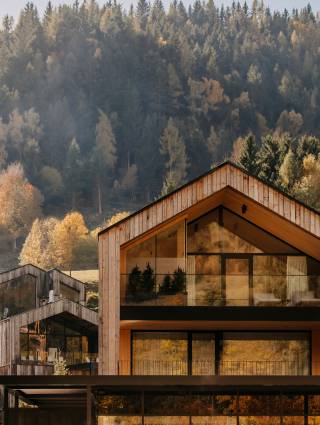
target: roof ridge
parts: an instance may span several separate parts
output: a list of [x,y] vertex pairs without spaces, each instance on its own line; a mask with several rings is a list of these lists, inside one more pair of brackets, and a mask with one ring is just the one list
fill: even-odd
[[314,208],[299,200],[287,193],[276,185],[272,183],[266,181],[261,178],[250,173],[243,167],[239,164],[228,159],[221,162],[206,172],[187,182],[177,188],[171,192],[165,195],[160,197],[153,201],[147,204],[142,208],[135,211],[131,214],[123,219],[109,226],[104,227],[98,234],[98,238],[102,234],[117,226],[155,204],[162,201],[168,197],[178,192],[189,185],[192,184],[213,173],[219,169],[228,165],[229,165],[239,170],[245,174],[259,181],[265,185],[275,190],[280,193],[287,198],[295,202],[313,212],[319,215],[320,213]]

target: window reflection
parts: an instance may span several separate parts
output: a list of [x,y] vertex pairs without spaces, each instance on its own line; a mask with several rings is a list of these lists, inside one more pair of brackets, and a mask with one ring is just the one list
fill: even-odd
[[135,332],[133,335],[133,374],[138,375],[186,375],[188,371],[188,348],[187,333],[181,332]]
[[210,333],[192,333],[192,374],[200,376],[201,375],[213,375],[215,372],[215,338],[214,334]]
[[220,370],[220,375],[308,375],[309,371],[309,342],[307,334],[299,333],[269,333],[267,332],[233,333],[225,332],[223,336],[221,355]]
[[83,331],[73,329],[71,323],[60,322],[53,319],[45,319],[47,320],[38,321],[20,328],[20,357],[22,361],[46,362],[51,363],[61,357],[65,359],[68,364],[87,363],[94,360],[89,352],[93,349],[96,353],[95,343],[91,344],[91,335],[83,335]]
[[25,275],[0,284],[0,320],[7,317],[29,310],[36,308],[36,277],[29,275]]

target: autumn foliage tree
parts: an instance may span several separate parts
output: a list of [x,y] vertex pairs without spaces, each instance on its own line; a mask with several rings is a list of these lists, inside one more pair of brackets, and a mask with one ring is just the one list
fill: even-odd
[[50,217],[49,218],[39,219],[38,218],[34,221],[20,253],[19,260],[21,265],[30,263],[44,269],[49,269],[55,266],[56,261],[55,256],[55,251],[53,248],[53,233],[59,221],[56,218]]
[[97,236],[95,232],[90,232],[86,225],[82,214],[78,212],[72,212],[67,214],[64,218],[60,220],[55,218],[37,219],[35,220],[22,248],[19,259],[21,265],[28,263],[32,263],[45,269],[48,269],[56,267],[69,270],[75,269],[90,265],[96,268],[97,264]]
[[88,235],[88,230],[85,224],[82,214],[75,212],[71,212],[64,217],[55,227],[52,236],[52,247],[54,251],[55,259],[56,263],[59,267],[71,269],[76,259],[75,254],[76,248]]
[[4,226],[12,237],[14,250],[16,250],[18,238],[27,234],[34,220],[42,214],[41,207],[43,199],[39,190],[29,183],[25,176],[23,168],[18,162],[7,167],[0,175],[0,225]]

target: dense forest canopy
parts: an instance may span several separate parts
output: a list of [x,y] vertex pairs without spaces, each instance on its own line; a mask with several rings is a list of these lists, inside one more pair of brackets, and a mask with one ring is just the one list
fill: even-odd
[[[50,1],[41,19],[33,3],[28,3],[15,23],[9,16],[4,18],[0,34],[0,166],[4,173],[10,164],[17,163],[22,166],[25,181],[40,191],[45,215],[62,215],[71,210],[80,210],[96,225],[114,209],[133,209],[205,171],[225,158],[231,157],[257,173],[263,172],[263,177],[305,196],[306,189],[300,186],[311,168],[320,177],[320,167],[318,163],[320,127],[320,22],[308,4],[303,10],[274,12],[255,0],[249,9],[247,3],[233,3],[231,7],[217,7],[212,0],[205,2],[197,0],[188,8],[176,0],[166,10],[160,0],[153,1],[139,0],[137,6],[125,12],[119,3],[109,1],[102,7],[94,0],[87,0],[82,3],[76,0],[72,6],[64,5],[53,9]],[[273,174],[258,165],[279,151]],[[318,207],[319,200],[316,193],[312,204]],[[296,152],[300,152],[298,165],[294,165]],[[294,185],[288,178],[298,179]]]

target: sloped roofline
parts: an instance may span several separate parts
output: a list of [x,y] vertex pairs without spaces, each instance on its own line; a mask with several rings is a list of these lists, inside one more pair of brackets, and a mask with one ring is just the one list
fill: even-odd
[[267,182],[261,178],[249,173],[246,169],[230,160],[226,160],[216,166],[208,171],[202,174],[182,185],[177,188],[171,192],[145,205],[145,206],[119,221],[113,224],[102,229],[98,234],[98,238],[103,234],[113,228],[120,225],[129,219],[158,203],[178,192],[182,189],[213,173],[219,169],[229,165],[239,170],[248,176],[254,178],[262,183],[267,186],[275,190],[281,194],[285,197],[311,211],[318,215],[320,215],[319,211],[299,200],[294,197],[278,187],[274,184]]
[[0,276],[11,272],[16,270],[21,269],[28,267],[31,267],[40,271],[41,272],[45,273],[49,273],[55,271],[64,276],[66,276],[79,283],[83,285],[86,283],[69,275],[65,273],[59,269],[55,267],[48,270],[46,270],[42,268],[31,263],[25,263],[27,264],[20,265],[11,269],[5,270],[1,272],[0,271]]

